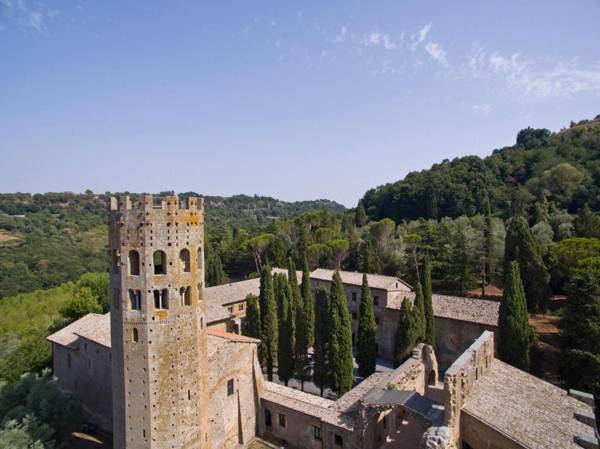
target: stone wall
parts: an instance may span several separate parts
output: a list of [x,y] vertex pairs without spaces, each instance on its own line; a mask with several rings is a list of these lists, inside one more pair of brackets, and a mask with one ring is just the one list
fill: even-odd
[[[213,448],[220,448],[227,449],[240,444],[247,444],[256,435],[258,410],[260,406],[259,397],[263,382],[256,355],[257,345],[252,343],[244,343],[228,341],[214,337],[209,337],[210,356],[209,361],[210,407],[210,421],[213,439]],[[232,381],[233,391],[228,390],[228,385]]]
[[460,429],[461,439],[462,442],[468,444],[473,448],[480,449],[525,449],[526,447],[507,437],[502,434],[489,425],[484,423],[464,411],[461,415]]
[[445,410],[444,423],[450,430],[452,442],[456,443],[460,437],[460,424],[461,410],[463,405],[468,399],[476,381],[482,376],[486,375],[494,357],[494,334],[486,330],[446,371],[444,387],[444,402]]
[[62,386],[66,389],[76,394],[82,406],[85,420],[106,432],[112,432],[112,398],[110,393],[112,389],[111,378],[111,353],[110,349],[97,343],[81,339],[79,350],[75,350],[53,343],[53,371]]

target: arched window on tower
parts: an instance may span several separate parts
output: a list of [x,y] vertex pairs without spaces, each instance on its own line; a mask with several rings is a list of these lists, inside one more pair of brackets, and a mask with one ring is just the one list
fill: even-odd
[[141,292],[140,290],[136,290],[130,289],[129,291],[130,305],[131,310],[141,310]]
[[197,269],[201,271],[202,267],[203,263],[202,264],[203,259],[202,246],[200,246],[197,251]]
[[166,255],[163,251],[159,250],[154,252],[153,257],[154,270],[154,274],[158,275],[162,275],[166,274],[167,270],[166,265],[167,261],[166,259]]
[[197,285],[198,295],[198,299],[199,301],[203,300],[203,294],[202,283],[200,283]]
[[131,250],[129,253],[129,273],[130,275],[134,275],[136,276],[140,274],[140,260],[139,253],[135,250]]
[[154,290],[153,295],[154,293],[154,305],[155,309],[168,309],[168,292],[167,288],[162,290]]
[[181,271],[186,272],[190,272],[190,254],[189,250],[184,248],[180,252],[180,256],[179,254],[180,259]]
[[132,333],[132,338],[133,342],[137,342],[139,341],[139,337],[137,328],[133,328]]
[[180,293],[182,305],[186,306],[190,306],[191,304],[191,289],[188,285],[188,287],[181,287],[180,289]]

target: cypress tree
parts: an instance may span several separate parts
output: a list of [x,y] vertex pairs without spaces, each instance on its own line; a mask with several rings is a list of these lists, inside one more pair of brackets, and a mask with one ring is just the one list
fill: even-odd
[[416,291],[413,309],[415,330],[416,334],[415,333],[416,343],[421,342],[425,340],[426,332],[426,326],[425,307],[423,293],[422,288],[420,283],[418,282],[416,287]]
[[486,191],[485,205],[486,211],[484,231],[484,245],[483,254],[484,260],[482,266],[481,293],[482,299],[485,295],[486,282],[492,282],[492,276],[495,268],[492,261],[493,239],[493,228],[490,202]]
[[362,201],[359,201],[359,202],[356,209],[355,218],[355,223],[357,227],[361,227],[366,225],[368,220]]
[[277,351],[278,347],[277,343],[278,337],[277,306],[274,295],[273,287],[273,283],[270,266],[265,265],[261,272],[259,304],[260,306],[261,324],[262,356],[263,362],[267,372],[267,377],[269,381],[273,381],[273,367],[277,359]]
[[409,298],[404,298],[400,311],[398,324],[395,337],[395,341],[394,362],[397,367],[409,357],[416,342],[417,328],[413,306]]
[[376,330],[377,328],[375,320],[371,295],[366,274],[363,274],[361,294],[360,313],[358,331],[358,349],[357,358],[359,375],[364,378],[375,372],[376,366],[377,351],[376,342]]
[[351,389],[353,384],[353,369],[352,338],[351,323],[344,290],[339,272],[336,270],[333,276],[329,299],[330,305],[330,346],[331,384],[332,389],[340,396]]
[[310,379],[310,368],[308,356],[308,338],[306,322],[306,314],[302,302],[299,302],[296,312],[295,318],[296,324],[295,326],[296,332],[295,348],[294,352],[295,368],[296,377],[301,383],[301,388],[303,391],[304,382]]
[[425,323],[425,343],[435,348],[435,326],[432,299],[431,270],[431,264],[428,256],[425,256],[423,263],[423,293],[424,301]]
[[299,286],[298,287],[298,282],[295,265],[291,257],[288,260],[288,271],[287,280],[289,285],[290,293],[289,299],[290,303],[291,322],[293,323],[292,336],[292,342],[294,346],[296,337],[295,335],[297,319],[296,318],[296,313],[301,309],[303,309]]
[[242,323],[242,334],[246,336],[261,339],[261,323],[260,312],[258,302],[258,296],[249,293],[246,297],[246,316]]
[[528,371],[530,364],[529,354],[532,341],[532,332],[528,322],[528,317],[524,289],[520,278],[518,262],[514,261],[510,264],[505,276],[504,292],[499,312],[498,333],[498,355],[501,360],[523,370]]
[[549,276],[544,263],[541,252],[533,236],[530,228],[524,217],[520,216],[515,216],[510,221],[507,231],[505,242],[505,274],[510,270],[510,263],[517,260],[520,271],[520,277],[523,282],[528,311],[532,313],[536,313],[540,311],[545,311],[550,293],[549,288]]
[[303,271],[301,289],[301,294],[304,307],[304,311],[306,316],[306,321],[307,347],[313,347],[315,336],[315,306],[313,298],[312,290],[309,267],[306,257],[304,257]]
[[278,299],[280,304],[281,310],[278,323],[278,344],[277,348],[278,372],[278,376],[287,386],[289,381],[293,376],[294,372],[294,364],[291,332],[292,328],[291,323],[292,316],[291,311],[291,305],[288,298],[289,292],[285,276],[280,275],[278,285]]
[[313,381],[320,389],[320,395],[323,396],[323,391],[326,386],[329,386],[331,377],[329,358],[329,337],[330,333],[329,326],[330,324],[329,319],[330,311],[329,298],[325,289],[321,286],[316,292],[315,299],[315,320],[314,343],[314,356]]

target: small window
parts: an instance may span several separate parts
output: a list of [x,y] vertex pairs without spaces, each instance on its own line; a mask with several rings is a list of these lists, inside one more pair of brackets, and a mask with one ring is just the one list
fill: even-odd
[[67,367],[70,368],[71,368],[71,354],[69,353],[67,353]]
[[280,427],[286,427],[286,415],[279,413],[278,416],[278,423]]
[[129,261],[129,274],[132,275],[136,276],[140,274],[140,260],[139,253],[135,250],[131,250],[128,257]]
[[379,296],[374,296],[374,304],[377,305],[379,304]]
[[141,310],[141,291],[139,290],[134,290],[130,289],[129,291],[130,305],[131,310]]
[[119,271],[119,254],[118,250],[112,250],[111,252],[113,269],[115,273],[118,273]]
[[179,257],[180,257],[180,261],[181,271],[186,272],[190,272],[190,253],[188,249],[181,249]]
[[356,292],[352,292],[352,301],[355,302],[357,301],[357,296]]
[[139,341],[139,337],[137,328],[133,328],[132,333],[132,338],[133,342],[137,342]]
[[197,251],[197,268],[199,271],[202,270],[203,263],[203,258],[202,247],[199,247]]
[[166,289],[161,290],[154,290],[153,295],[154,293],[154,303],[155,309],[168,309],[168,290]]
[[180,289],[180,293],[182,304],[182,305],[186,306],[190,306],[192,301],[191,300],[191,287],[187,286],[189,287],[181,287]]
[[189,389],[187,392],[188,400],[191,400],[191,393]]
[[321,428],[317,426],[312,426],[312,428],[313,438],[316,440],[320,440],[322,439],[321,434]]
[[203,299],[202,284],[203,283],[199,283],[197,287],[198,293],[198,301],[201,301]]
[[343,439],[341,435],[335,433],[334,440],[335,445],[339,446],[343,446]]
[[233,306],[228,306],[227,309],[229,313],[233,313]]
[[376,315],[375,320],[376,325],[379,325],[379,319]]
[[229,379],[227,382],[227,395],[230,396],[234,394],[234,381],[233,379]]
[[244,303],[240,303],[238,306],[238,310],[241,311],[243,311],[245,307]]
[[357,319],[357,315],[356,312],[352,312],[352,319],[355,320]]
[[265,425],[270,428],[272,425],[272,416],[270,411],[271,410],[265,409]]
[[156,275],[162,275],[166,274],[166,255],[164,252],[159,250],[160,251],[155,251],[153,255],[154,273]]

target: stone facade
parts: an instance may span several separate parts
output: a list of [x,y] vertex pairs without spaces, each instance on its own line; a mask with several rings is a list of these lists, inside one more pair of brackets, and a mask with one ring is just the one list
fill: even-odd
[[110,200],[109,229],[112,358],[113,366],[113,435],[115,448],[171,448],[176,447],[211,448],[208,407],[200,406],[209,402],[206,333],[206,302],[204,298],[203,231],[203,200],[189,197],[186,204],[180,205],[178,197],[172,195],[156,205],[152,196],[146,196],[138,203],[132,203],[128,197]]

